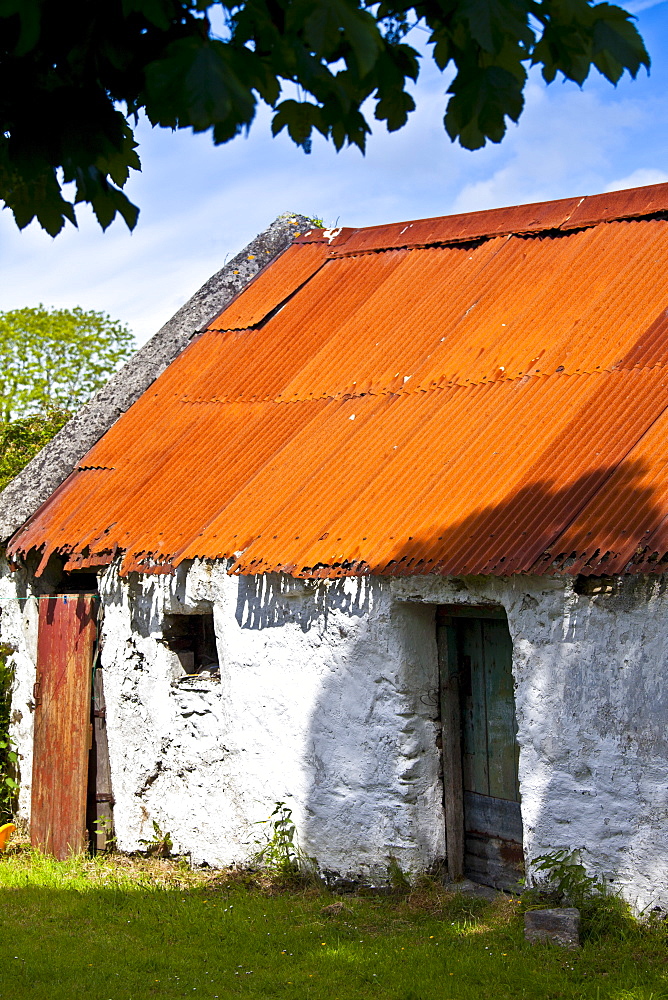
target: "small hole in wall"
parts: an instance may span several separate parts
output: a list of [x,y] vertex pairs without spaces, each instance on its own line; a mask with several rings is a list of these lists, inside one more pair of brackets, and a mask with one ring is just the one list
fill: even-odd
[[212,612],[204,614],[171,614],[165,615],[163,636],[165,645],[177,655],[182,667],[187,675],[192,675],[209,673],[213,676],[219,676],[219,664]]
[[616,593],[618,588],[618,579],[612,576],[588,576],[580,574],[576,578],[573,588],[575,593],[585,596],[591,596],[608,595]]

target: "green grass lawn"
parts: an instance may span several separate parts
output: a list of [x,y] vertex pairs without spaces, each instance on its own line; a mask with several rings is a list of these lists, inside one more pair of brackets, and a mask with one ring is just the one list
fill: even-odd
[[391,1000],[552,1000],[668,1000],[668,936],[662,924],[646,927],[619,920],[614,930],[591,932],[578,953],[566,952],[548,945],[531,946],[524,942],[521,903],[507,898],[491,902],[450,893],[426,881],[400,896],[336,897],[318,888],[287,888],[242,873],[190,872],[174,862],[120,858],[75,859],[59,864],[18,845],[0,857],[0,886],[3,902],[3,931],[0,941],[0,997],[4,1000],[76,1000],[148,1000],[152,998],[307,998],[313,1000],[384,998]]

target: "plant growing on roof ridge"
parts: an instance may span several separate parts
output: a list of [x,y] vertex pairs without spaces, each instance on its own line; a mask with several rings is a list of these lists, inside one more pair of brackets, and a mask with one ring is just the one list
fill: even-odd
[[295,212],[283,212],[279,218],[290,220],[294,224],[296,224],[296,217],[301,215],[309,224],[315,228],[328,228],[322,218],[318,216],[310,216],[303,213]]

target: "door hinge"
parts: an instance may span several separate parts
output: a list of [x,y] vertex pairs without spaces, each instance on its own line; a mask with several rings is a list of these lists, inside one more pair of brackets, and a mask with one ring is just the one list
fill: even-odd
[[95,798],[96,803],[108,803],[113,806],[116,802],[112,793],[96,793]]
[[102,719],[106,719],[106,710],[107,709],[103,708],[93,710],[93,718]]

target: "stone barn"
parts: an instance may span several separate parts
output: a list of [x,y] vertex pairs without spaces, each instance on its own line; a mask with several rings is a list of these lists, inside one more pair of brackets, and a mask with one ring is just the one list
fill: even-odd
[[14,734],[21,754],[21,815],[31,818],[33,841],[61,856],[114,828],[119,848],[132,852],[158,828],[195,864],[228,865],[251,857],[260,822],[280,800],[292,807],[301,847],[329,879],[382,880],[394,863],[411,873],[439,867],[497,887],[515,884],[525,861],[562,848],[579,849],[588,868],[605,876],[639,909],[668,904],[668,390],[668,185],[364,229],[315,230],[301,217],[281,218],[207,284],[0,497],[0,526],[7,545],[0,581],[1,639],[15,650]]

